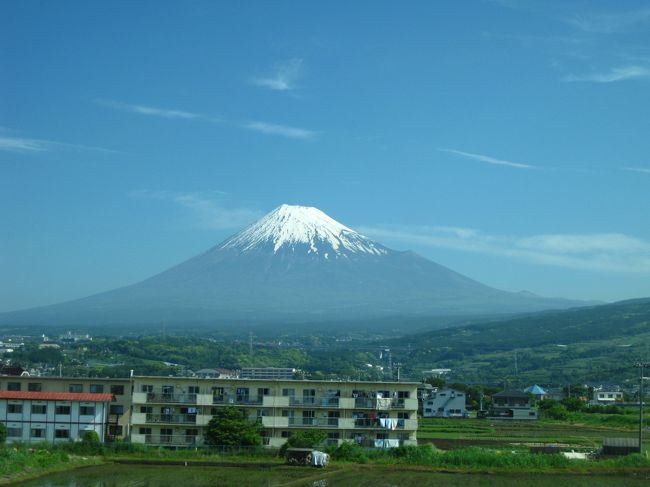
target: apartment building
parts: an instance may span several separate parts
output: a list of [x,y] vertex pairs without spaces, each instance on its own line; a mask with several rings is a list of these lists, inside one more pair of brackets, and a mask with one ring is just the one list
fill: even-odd
[[466,408],[466,397],[464,392],[451,389],[443,389],[441,390],[433,391],[429,393],[428,397],[422,398],[423,404],[423,417],[436,417],[457,418],[468,417],[469,414]]
[[365,446],[388,447],[417,444],[417,383],[352,382],[295,380],[209,379],[166,377],[135,377],[133,379],[133,407],[131,417],[131,442],[153,445],[181,447],[199,446],[203,444],[205,427],[220,406],[235,406],[245,410],[250,419],[260,421],[264,429],[263,436],[265,445],[278,448],[296,431],[319,429],[326,431],[329,444],[339,444],[344,441],[354,441]]
[[[131,379],[113,379],[101,378],[14,376],[0,376],[0,391],[38,393],[104,394],[108,394],[111,400],[107,405],[106,417],[104,421],[106,428],[103,434],[103,438],[112,440],[128,438],[129,431],[131,404]],[[0,421],[5,422],[5,417],[0,415]],[[81,403],[76,407],[82,407]]]
[[[326,431],[329,444],[339,444],[344,441],[354,441],[364,446],[385,447],[417,444],[417,383],[289,380],[158,377],[135,376],[129,379],[119,379],[0,376],[0,391],[17,392],[54,392],[76,394],[109,394],[112,398],[107,404],[106,428],[104,438],[109,439],[129,439],[133,442],[166,447],[191,447],[204,445],[204,429],[219,407],[232,405],[244,409],[251,420],[261,421],[265,446],[279,447],[296,431],[319,429]],[[0,420],[8,424],[5,416],[0,416]]]
[[8,443],[21,442],[42,442],[73,441],[81,439],[86,432],[93,431],[97,433],[101,441],[105,441],[105,436],[109,405],[113,395],[105,393],[32,392],[26,391],[0,391],[0,419],[6,426]]

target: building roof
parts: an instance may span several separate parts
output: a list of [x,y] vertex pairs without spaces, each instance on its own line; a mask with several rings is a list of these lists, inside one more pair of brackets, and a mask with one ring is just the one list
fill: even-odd
[[506,390],[508,391],[503,391],[492,395],[492,397],[509,397],[528,398],[528,394],[522,392],[517,390]]
[[30,400],[53,401],[73,401],[96,402],[109,402],[113,400],[113,395],[109,393],[80,393],[58,392],[42,392],[20,391],[0,391],[0,399]]
[[534,395],[545,395],[546,391],[536,384],[534,385],[529,387],[524,390],[525,393],[530,393]]

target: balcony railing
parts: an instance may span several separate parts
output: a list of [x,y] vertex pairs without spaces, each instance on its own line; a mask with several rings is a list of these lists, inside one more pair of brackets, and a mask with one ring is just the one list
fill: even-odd
[[264,396],[247,396],[225,395],[213,395],[213,404],[232,404],[255,405],[262,405]]
[[146,423],[158,423],[181,424],[196,424],[196,415],[192,414],[146,414]]
[[147,393],[147,402],[156,403],[176,403],[195,404],[197,400],[197,394],[173,394],[165,393]]
[[360,418],[356,418],[354,421],[354,426],[357,428],[371,428],[394,429],[404,429],[405,425],[405,420],[401,419],[389,418],[391,422],[390,423],[382,422],[381,418],[372,419]]
[[289,417],[288,420],[288,425],[291,426],[318,427],[338,427],[339,423],[339,418],[313,418],[293,417]]
[[374,398],[357,397],[355,400],[355,408],[385,410],[395,408],[405,408],[405,399],[399,398]]
[[339,397],[325,397],[305,396],[301,397],[289,396],[289,405],[294,406],[299,406],[303,405],[313,407],[333,407],[335,408],[339,406]]

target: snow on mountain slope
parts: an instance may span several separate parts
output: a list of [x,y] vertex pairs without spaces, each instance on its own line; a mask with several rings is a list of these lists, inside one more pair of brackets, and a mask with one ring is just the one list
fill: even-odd
[[384,255],[388,253],[387,249],[336,221],[318,209],[313,207],[289,205],[283,204],[258,221],[224,242],[219,249],[235,248],[242,252],[257,250],[271,246],[274,254],[284,249],[294,251],[301,247],[306,246],[307,253],[319,254],[326,258],[346,256],[350,253],[361,253],[377,255]]

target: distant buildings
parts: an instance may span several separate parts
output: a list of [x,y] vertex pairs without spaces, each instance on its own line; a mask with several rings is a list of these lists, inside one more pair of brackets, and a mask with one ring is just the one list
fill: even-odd
[[291,368],[285,368],[265,367],[263,368],[242,368],[239,377],[242,379],[249,379],[262,380],[266,379],[271,380],[293,380],[297,369]]
[[469,416],[466,406],[466,393],[452,389],[443,389],[430,392],[427,397],[423,397],[422,413],[423,417],[463,418]]
[[510,390],[492,394],[492,401],[486,416],[489,419],[517,420],[537,420],[537,410],[532,406],[529,394],[515,390]]

